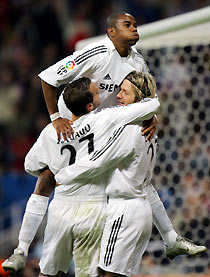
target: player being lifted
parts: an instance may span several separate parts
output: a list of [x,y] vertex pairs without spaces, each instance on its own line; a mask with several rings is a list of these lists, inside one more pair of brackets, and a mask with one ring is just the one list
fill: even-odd
[[[147,72],[148,70],[143,58],[134,47],[139,38],[137,31],[137,24],[133,16],[126,13],[118,13],[110,16],[107,21],[107,32],[108,36],[103,40],[90,45],[57,63],[40,73],[40,77],[42,80],[42,85],[44,94],[53,125],[56,129],[59,139],[61,132],[65,139],[70,135],[70,128],[69,120],[61,117],[66,117],[70,119],[70,114],[64,105],[62,95],[60,98],[59,115],[56,98],[56,87],[65,84],[82,76],[86,76],[97,83],[100,89],[100,99],[103,106],[113,105],[115,97],[117,93],[115,89],[120,83],[123,77],[132,70],[136,70],[142,72]],[[48,169],[40,172],[34,192],[29,199],[20,232],[19,237],[19,244],[15,252],[3,265],[5,269],[10,268],[14,270],[19,270],[23,268],[25,264],[25,258],[28,254],[28,249],[32,241],[45,214],[48,205],[49,197],[55,186],[53,174]],[[176,250],[176,256],[184,252],[189,255],[192,248],[196,253],[200,253],[200,248],[194,244],[190,244],[183,240],[182,246],[176,241],[177,235],[173,229],[168,224],[168,218],[164,220],[165,211],[163,206],[159,204],[159,218],[157,214],[158,227],[165,244],[170,247],[174,246]],[[148,138],[149,139],[153,136],[155,129],[155,119],[151,128],[151,132]]]

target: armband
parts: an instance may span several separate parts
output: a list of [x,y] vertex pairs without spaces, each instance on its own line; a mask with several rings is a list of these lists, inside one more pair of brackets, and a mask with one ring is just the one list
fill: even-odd
[[60,118],[60,116],[59,112],[57,112],[55,113],[50,115],[51,122],[59,118]]

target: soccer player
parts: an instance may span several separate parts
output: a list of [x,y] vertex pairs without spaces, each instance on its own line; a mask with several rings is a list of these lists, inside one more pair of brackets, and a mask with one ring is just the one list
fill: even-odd
[[[75,182],[74,186],[60,186],[56,187],[54,197],[49,206],[47,226],[46,226],[42,257],[40,261],[41,276],[59,276],[60,272],[67,272],[73,253],[74,259],[76,276],[98,276],[97,271],[100,241],[105,218],[105,211],[106,199],[104,191],[107,180],[107,176],[101,176],[91,180],[91,183],[84,185]],[[47,166],[55,175],[61,167],[73,164],[75,161],[91,154],[103,144],[105,140],[110,141],[113,134],[119,133],[118,135],[123,132],[127,124],[134,124],[150,118],[156,113],[159,107],[159,100],[153,99],[127,107],[123,107],[108,108],[96,113],[90,111],[94,110],[98,103],[98,92],[95,85],[87,78],[84,77],[69,84],[64,91],[64,100],[67,106],[72,111],[72,117],[74,133],[66,142],[63,138],[58,144],[56,132],[51,123],[42,131],[38,140],[26,156],[25,166],[28,172],[35,175],[39,170]],[[144,212],[148,215],[143,221],[141,225],[142,232],[151,231],[152,215],[150,205],[143,197],[140,201],[142,205],[138,205],[141,216]],[[145,237],[145,245],[149,237]],[[132,153],[130,160],[132,160],[132,156],[136,153]]]
[[95,43],[93,43],[67,57],[38,74],[41,79],[44,96],[53,125],[56,129],[58,137],[59,139],[61,132],[66,139],[69,134],[70,137],[70,125],[66,118],[71,119],[71,114],[64,104],[62,94],[59,100],[57,107],[56,88],[60,86],[68,83],[80,77],[84,76],[90,78],[99,88],[99,93],[101,104],[99,108],[105,107],[116,104],[116,95],[118,91],[119,85],[123,77],[133,70],[140,72],[148,72],[148,68],[141,54],[138,53],[134,46],[139,39],[136,20],[132,15],[125,13],[114,13],[107,20],[107,36],[106,38]]

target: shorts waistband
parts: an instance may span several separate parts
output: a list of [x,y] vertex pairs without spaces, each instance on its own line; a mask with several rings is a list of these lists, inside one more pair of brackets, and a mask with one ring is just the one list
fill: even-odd
[[77,196],[63,195],[59,195],[55,194],[54,197],[55,200],[60,200],[71,203],[96,203],[107,202],[107,197],[103,195],[101,196]]

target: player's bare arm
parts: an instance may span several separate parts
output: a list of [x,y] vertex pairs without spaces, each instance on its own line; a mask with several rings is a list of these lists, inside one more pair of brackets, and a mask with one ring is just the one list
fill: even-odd
[[40,174],[37,180],[34,192],[35,194],[40,195],[47,197],[49,197],[54,190],[54,189],[56,185],[54,177],[54,174],[50,171],[48,167],[47,167],[40,171]]
[[[41,81],[42,87],[44,96],[46,103],[48,111],[51,116],[54,115],[59,112],[58,111],[57,102],[57,93],[56,88],[42,80]],[[73,134],[73,130],[71,126],[72,122],[68,119],[64,118],[61,118],[58,113],[54,119],[52,117],[52,122],[53,126],[56,130],[57,136],[59,141],[61,138],[61,133],[63,136],[64,140],[66,140]]]

